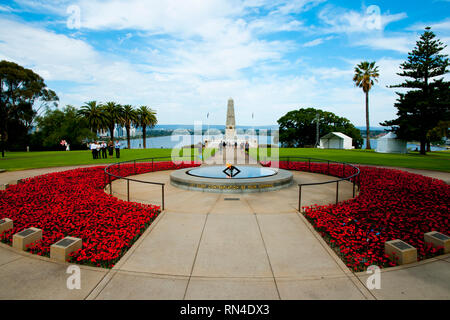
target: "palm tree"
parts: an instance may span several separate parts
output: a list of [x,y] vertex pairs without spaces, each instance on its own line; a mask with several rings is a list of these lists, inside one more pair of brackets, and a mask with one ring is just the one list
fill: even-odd
[[114,141],[114,130],[116,123],[122,123],[122,107],[121,105],[114,102],[106,102],[102,107],[102,112],[105,119],[105,126],[110,132],[110,136],[112,141]]
[[370,142],[370,136],[369,113],[369,92],[374,84],[374,81],[378,82],[379,73],[378,66],[375,66],[375,62],[369,62],[365,61],[358,64],[355,68],[355,74],[353,80],[358,87],[362,88],[366,96],[366,124],[367,140],[366,149],[371,149]]
[[102,106],[95,101],[91,101],[87,102],[78,110],[77,115],[86,119],[88,123],[91,130],[96,134],[101,129],[105,127],[105,120],[102,111]]
[[136,124],[138,121],[138,116],[137,111],[133,109],[134,108],[130,105],[124,105],[122,111],[122,121],[125,126],[126,130],[127,140],[128,149],[132,148],[131,147],[130,138],[130,130],[131,124]]
[[146,130],[147,126],[152,127],[154,127],[157,123],[156,115],[156,111],[155,111],[151,109],[146,106],[142,106],[137,110],[138,116],[138,124],[142,127],[143,133],[143,144],[144,150],[146,147]]

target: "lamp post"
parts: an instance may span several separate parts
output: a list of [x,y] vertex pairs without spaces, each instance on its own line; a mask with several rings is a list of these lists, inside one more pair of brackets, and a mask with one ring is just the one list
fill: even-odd
[[316,139],[315,148],[317,148],[319,144],[319,120],[320,118],[319,113],[316,113]]

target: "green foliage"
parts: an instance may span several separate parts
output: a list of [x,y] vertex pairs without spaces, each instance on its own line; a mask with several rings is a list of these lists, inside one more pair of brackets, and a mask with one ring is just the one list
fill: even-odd
[[375,65],[375,62],[370,62],[364,61],[366,62],[362,62],[355,67],[355,72],[353,80],[357,86],[363,89],[363,92],[368,93],[371,89],[374,84],[374,82],[378,82],[379,72],[378,66]]
[[366,104],[365,102],[366,112],[366,124],[367,142],[366,149],[371,149],[370,140],[370,131],[369,108],[369,92],[374,84],[375,81],[378,82],[379,72],[378,68],[373,61],[370,63],[366,61],[361,63],[355,67],[355,74],[353,80],[358,87],[362,88],[365,95]]
[[147,127],[151,127],[150,128],[154,127],[157,123],[156,112],[146,106],[141,106],[137,111],[137,123],[142,127],[143,137],[143,144],[144,150],[146,147],[146,131]]
[[105,128],[109,129],[110,133],[111,140],[114,140],[114,128],[117,123],[122,123],[123,121],[122,119],[123,109],[121,105],[117,103],[113,102],[106,102],[102,107],[102,113],[105,119]]
[[[48,106],[52,103],[56,104],[58,98],[55,92],[47,88],[46,84],[42,78],[31,70],[23,67],[13,62],[2,60],[0,63],[0,129],[2,156],[4,156],[4,150],[10,134],[9,125],[16,125],[15,129],[19,129],[22,124],[27,131],[31,126],[40,108],[44,106]],[[34,106],[40,104],[38,110],[33,109]]]
[[103,114],[102,106],[95,101],[91,101],[87,102],[78,110],[77,115],[84,118],[88,122],[89,126],[94,133],[101,129],[105,128],[106,124],[106,120]]
[[121,118],[121,124],[125,125],[126,130],[127,140],[128,149],[130,149],[130,144],[131,146],[130,139],[130,128],[132,124],[136,124],[138,121],[138,114],[136,110],[130,105],[124,105],[123,107],[122,105]]
[[446,47],[441,41],[437,40],[435,35],[428,26],[424,32],[416,43],[416,47],[408,55],[408,60],[400,65],[402,72],[398,74],[407,79],[401,84],[390,87],[395,88],[404,88],[413,89],[405,93],[403,92],[396,92],[399,97],[395,106],[398,110],[396,119],[382,123],[383,126],[392,126],[395,133],[401,138],[407,140],[419,140],[421,145],[420,148],[421,155],[426,153],[426,144],[434,138],[429,132],[438,126],[439,121],[450,121],[450,82],[446,82],[441,78],[435,78],[444,75],[448,72],[449,60],[446,55],[439,54]]
[[31,141],[32,149],[35,150],[43,149],[52,150],[60,150],[63,148],[60,144],[61,140],[66,140],[70,145],[71,149],[86,149],[86,140],[95,139],[96,136],[90,129],[88,121],[84,118],[80,118],[77,114],[77,110],[72,106],[68,105],[62,110],[47,110],[43,117],[37,117],[37,130],[32,136]]
[[357,148],[361,148],[363,141],[359,130],[351,124],[349,120],[345,118],[337,116],[333,113],[311,108],[301,109],[289,112],[284,116],[278,120],[279,127],[280,141],[284,145],[290,147],[302,147],[315,145],[316,139],[316,114],[319,114],[319,138],[331,132],[341,132],[349,136],[353,139],[353,145]]

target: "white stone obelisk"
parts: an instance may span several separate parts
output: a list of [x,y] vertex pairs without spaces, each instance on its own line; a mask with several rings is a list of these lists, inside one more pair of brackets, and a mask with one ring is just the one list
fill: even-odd
[[236,139],[235,118],[234,106],[234,102],[232,98],[231,97],[228,101],[227,112],[226,126],[225,135],[225,139],[228,141],[233,141]]

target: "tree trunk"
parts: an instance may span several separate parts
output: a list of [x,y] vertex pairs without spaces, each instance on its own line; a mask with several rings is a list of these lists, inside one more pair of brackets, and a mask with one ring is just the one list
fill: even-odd
[[146,149],[146,125],[141,126],[143,127],[143,148]]
[[427,152],[431,152],[431,143],[428,141],[426,144],[426,150]]
[[367,141],[366,145],[366,149],[368,150],[371,149],[370,138],[370,132],[369,115],[369,92],[366,92],[366,132],[367,136],[366,141]]
[[109,128],[111,140],[112,141],[114,142],[114,126],[111,127],[111,125]]
[[0,146],[2,154],[2,158],[6,157],[5,156],[5,153],[6,145],[8,138],[8,128],[5,118],[1,120],[5,120],[5,122],[2,121],[2,125],[1,126],[2,130],[0,132]]
[[131,126],[127,125],[126,126],[127,141],[128,149],[131,149],[130,134],[130,127]]
[[421,138],[420,145],[420,154],[425,155],[426,155],[426,140],[422,139]]

